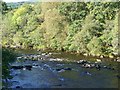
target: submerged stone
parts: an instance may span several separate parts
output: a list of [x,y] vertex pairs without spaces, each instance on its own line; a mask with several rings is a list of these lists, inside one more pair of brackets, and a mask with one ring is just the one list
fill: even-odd
[[27,65],[24,67],[28,70],[31,70],[32,66],[31,65]]
[[22,69],[24,67],[22,66],[11,66],[12,69]]
[[16,86],[16,88],[23,88],[20,86]]
[[91,77],[92,74],[86,71],[85,71],[81,73],[82,76],[86,75],[90,75]]
[[56,71],[60,72],[64,72],[65,71],[62,67],[61,69],[56,69]]
[[72,68],[66,68],[63,70],[70,70],[71,72]]
[[56,71],[60,71],[62,69],[56,69]]

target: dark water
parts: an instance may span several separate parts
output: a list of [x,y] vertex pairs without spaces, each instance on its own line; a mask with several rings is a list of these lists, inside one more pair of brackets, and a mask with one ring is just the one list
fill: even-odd
[[114,70],[103,68],[99,70],[95,68],[83,68],[79,63],[78,65],[76,61],[83,59],[89,61],[93,63],[95,62],[97,58],[90,57],[86,57],[81,55],[77,55],[63,52],[50,52],[48,51],[40,53],[42,52],[40,52],[28,50],[18,50],[19,54],[18,56],[35,55],[40,55],[40,58],[42,55],[42,58],[37,61],[35,59],[34,61],[29,59],[26,60],[20,59],[10,65],[18,66],[21,65],[30,65],[32,66],[31,70],[23,68],[21,69],[11,69],[11,75],[14,77],[8,81],[8,87],[13,88],[54,88],[117,88],[118,86],[118,81],[117,74],[118,76],[117,67],[118,63],[112,61],[106,58],[107,59],[102,59],[102,62],[98,62],[101,66],[105,66],[104,65],[114,68]]

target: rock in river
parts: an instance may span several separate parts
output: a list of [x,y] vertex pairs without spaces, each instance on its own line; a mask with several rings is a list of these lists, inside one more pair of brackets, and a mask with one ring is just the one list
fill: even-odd
[[20,86],[16,86],[16,88],[23,88]]
[[32,66],[33,65],[27,65],[24,67],[28,70],[31,70]]
[[83,64],[88,62],[85,60],[80,60],[76,62],[79,64]]
[[85,71],[81,73],[82,76],[87,75],[91,76],[92,74],[86,71]]
[[71,71],[73,69],[69,68],[64,68],[64,70],[68,70]]
[[11,66],[12,69],[22,69],[24,67],[22,66]]
[[56,69],[56,71],[59,71],[63,69],[61,69]]
[[101,66],[97,64],[96,67],[97,70],[100,70],[101,68]]
[[91,68],[91,65],[87,63],[88,64],[83,64],[82,66],[86,68]]

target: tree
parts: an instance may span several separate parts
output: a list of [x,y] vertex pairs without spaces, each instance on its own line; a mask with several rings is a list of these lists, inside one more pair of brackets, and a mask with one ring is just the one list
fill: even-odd
[[[48,10],[45,14],[44,20],[45,18],[45,20],[43,24],[45,25],[45,30],[46,34],[45,35],[45,39],[47,43],[48,48],[49,47],[58,48],[62,47],[59,45],[62,45],[62,42],[66,36],[65,34],[64,27],[65,29],[65,24],[66,24],[64,20],[64,17],[60,15],[57,9],[51,9],[53,10]],[[53,17],[55,18],[52,18]]]
[[6,14],[5,13],[8,9],[7,4],[5,2],[1,1],[0,2],[2,14]]

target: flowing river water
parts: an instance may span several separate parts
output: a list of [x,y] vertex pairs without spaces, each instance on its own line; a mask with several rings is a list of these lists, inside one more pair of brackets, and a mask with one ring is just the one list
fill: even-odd
[[[16,61],[10,64],[12,68],[10,70],[10,74],[13,78],[8,80],[8,87],[11,88],[117,88],[118,86],[118,67],[118,63],[113,61],[112,59],[105,58],[100,60],[97,58],[90,57],[86,57],[81,55],[72,54],[64,52],[48,52],[50,51],[43,52],[31,50],[18,50],[18,57],[16,57]],[[80,60],[80,64],[79,62]]]

